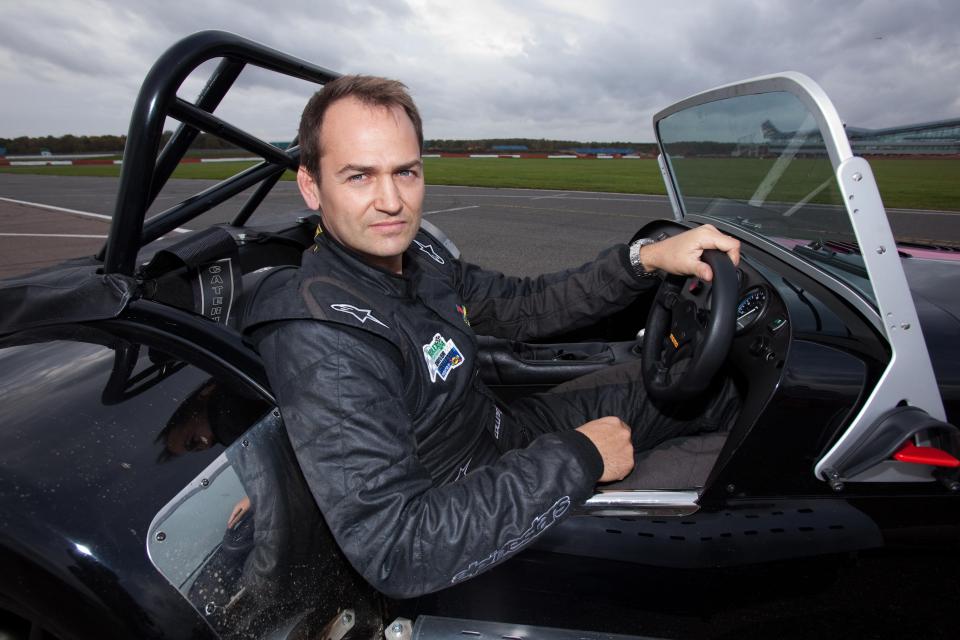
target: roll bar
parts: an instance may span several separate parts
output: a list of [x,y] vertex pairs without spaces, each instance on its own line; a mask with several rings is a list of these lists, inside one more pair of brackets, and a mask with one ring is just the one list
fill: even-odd
[[[133,275],[138,251],[141,247],[253,185],[261,184],[234,222],[242,225],[285,170],[299,167],[299,148],[295,145],[283,150],[217,117],[212,115],[247,64],[322,85],[340,75],[232,33],[212,30],[195,33],[174,44],[156,61],[143,82],[132,112],[124,153],[119,188],[108,238],[98,257],[104,262],[103,272]],[[146,213],[200,131],[216,136],[260,157],[262,162],[197,194],[145,221]],[[222,59],[193,104],[176,96],[182,84],[202,63],[217,58]],[[158,155],[166,117],[174,118],[181,123]]]

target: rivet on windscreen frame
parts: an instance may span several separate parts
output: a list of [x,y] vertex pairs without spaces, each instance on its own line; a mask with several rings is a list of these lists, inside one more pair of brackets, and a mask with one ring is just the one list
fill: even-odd
[[247,447],[249,447],[249,442],[247,439],[243,439],[241,442],[242,446],[246,448]]
[[155,534],[155,538],[158,542],[162,542],[166,540],[166,535],[164,531],[160,531]]
[[207,478],[202,478],[200,481],[200,485],[204,488],[209,486],[210,482]]
[[852,179],[856,182],[860,182],[862,179],[862,174],[858,172],[852,175]]
[[911,326],[910,323],[905,322],[901,324],[901,328],[904,330],[908,330],[910,327]]
[[887,251],[886,250],[884,246],[879,246],[876,251],[877,253],[882,255],[883,254]]

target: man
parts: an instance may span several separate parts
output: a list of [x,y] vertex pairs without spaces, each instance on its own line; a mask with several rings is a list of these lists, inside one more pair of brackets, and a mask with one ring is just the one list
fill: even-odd
[[261,290],[247,325],[261,353],[303,473],[337,541],[358,572],[387,595],[408,597],[439,589],[477,574],[516,552],[592,494],[595,483],[623,479],[633,467],[633,446],[646,447],[700,425],[684,416],[663,416],[647,401],[637,378],[576,381],[564,388],[505,407],[480,382],[476,369],[476,333],[516,339],[543,337],[590,324],[596,317],[616,311],[659,281],[646,276],[659,270],[711,278],[710,268],[698,259],[704,249],[719,248],[738,261],[738,242],[706,226],[657,243],[615,246],[579,269],[532,279],[514,279],[454,260],[434,238],[419,230],[424,191],[421,120],[415,106],[400,82],[351,75],[329,83],[309,101],[300,123],[301,165],[296,179],[307,206],[320,212],[321,228],[298,273]]

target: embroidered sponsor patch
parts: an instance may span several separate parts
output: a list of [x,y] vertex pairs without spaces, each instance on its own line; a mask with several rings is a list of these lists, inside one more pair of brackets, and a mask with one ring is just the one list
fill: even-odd
[[445,264],[445,260],[436,252],[432,246],[428,244],[424,244],[415,239],[414,238],[414,243],[418,246],[419,250],[425,253],[433,260],[439,264]]
[[435,382],[438,375],[441,379],[445,381],[450,371],[463,363],[464,358],[452,339],[445,339],[437,332],[429,343],[423,345],[422,349],[430,376],[431,382]]
[[372,315],[371,310],[358,308],[352,305],[340,303],[342,304],[331,304],[331,308],[338,312],[345,313],[354,317],[363,324],[368,320],[369,320],[386,328],[390,328],[381,321]]

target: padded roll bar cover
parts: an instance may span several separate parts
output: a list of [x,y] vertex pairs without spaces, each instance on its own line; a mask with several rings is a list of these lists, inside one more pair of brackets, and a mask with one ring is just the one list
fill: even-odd
[[156,252],[148,264],[142,267],[138,275],[145,280],[159,277],[182,266],[192,269],[218,258],[227,257],[237,258],[238,252],[236,241],[227,230],[219,226],[212,226],[205,229],[189,234],[178,242]]
[[955,425],[935,419],[919,407],[901,406],[888,410],[873,424],[860,446],[854,449],[837,465],[836,469],[842,478],[850,479],[884,461],[891,459],[893,455],[908,439],[921,432],[943,432],[956,438],[960,431]]
[[[156,252],[148,263],[139,269],[138,276],[143,279],[142,298],[154,300],[194,312],[211,320],[236,326],[232,309],[242,293],[241,273],[238,246],[231,233],[222,227],[216,225],[190,234],[171,245]],[[222,301],[212,304],[216,300],[215,296],[222,296]]]

